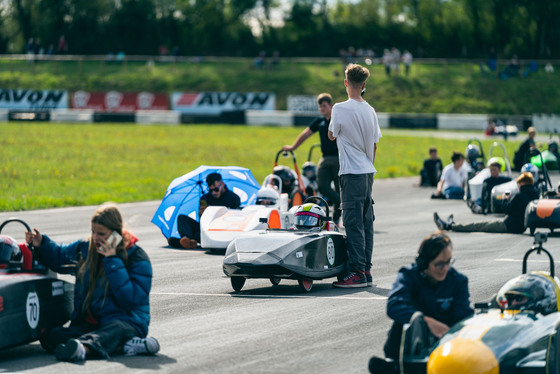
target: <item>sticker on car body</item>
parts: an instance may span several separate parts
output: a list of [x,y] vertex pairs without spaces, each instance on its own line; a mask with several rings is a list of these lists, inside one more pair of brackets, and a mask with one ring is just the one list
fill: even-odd
[[327,241],[327,257],[328,261],[331,266],[334,265],[335,259],[335,250],[334,241],[329,237]]
[[27,296],[26,306],[26,310],[27,322],[31,329],[37,328],[39,320],[40,312],[40,304],[38,296],[35,291],[30,291]]

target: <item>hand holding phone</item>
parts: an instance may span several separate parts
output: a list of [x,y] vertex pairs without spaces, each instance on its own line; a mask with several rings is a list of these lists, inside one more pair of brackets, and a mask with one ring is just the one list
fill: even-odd
[[[113,231],[109,237],[107,238],[106,243],[107,243],[111,246],[117,247],[120,243],[122,241],[122,237],[117,231]],[[114,240],[117,239],[116,241]]]

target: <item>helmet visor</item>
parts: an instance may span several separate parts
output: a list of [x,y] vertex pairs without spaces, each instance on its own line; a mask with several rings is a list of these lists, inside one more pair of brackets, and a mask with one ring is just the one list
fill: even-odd
[[295,218],[295,225],[297,226],[312,227],[320,226],[321,220],[321,218],[319,214],[303,211],[305,212],[297,212]]

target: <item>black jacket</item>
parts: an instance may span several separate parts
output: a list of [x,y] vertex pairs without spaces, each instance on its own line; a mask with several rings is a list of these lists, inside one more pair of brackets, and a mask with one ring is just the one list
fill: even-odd
[[539,194],[534,186],[523,185],[520,189],[519,193],[515,195],[505,208],[507,215],[504,221],[509,232],[514,233],[523,233],[525,230],[524,221],[525,211],[528,204],[531,201],[539,198]]
[[227,207],[231,209],[238,209],[240,206],[240,197],[235,193],[226,188],[228,187],[224,185],[224,191],[219,198],[215,198],[210,192],[206,193],[200,200],[206,200],[208,206],[223,206]]

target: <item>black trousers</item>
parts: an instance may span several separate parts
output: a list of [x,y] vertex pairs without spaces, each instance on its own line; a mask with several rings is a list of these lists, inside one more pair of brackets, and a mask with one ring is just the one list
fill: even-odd
[[180,244],[180,238],[185,237],[196,240],[199,244],[201,239],[200,236],[200,223],[186,215],[179,215],[177,218],[177,228],[180,236],[179,238],[169,237],[168,240],[169,245],[178,248],[183,248]]
[[70,339],[76,339],[89,348],[91,357],[98,358],[108,358],[110,354],[121,351],[124,344],[132,338],[139,335],[137,329],[130,324],[126,322],[118,320],[114,320],[102,326],[92,325],[85,322],[73,322],[67,327],[59,327],[52,330],[42,342],[43,347],[52,353],[57,345],[66,343]]

